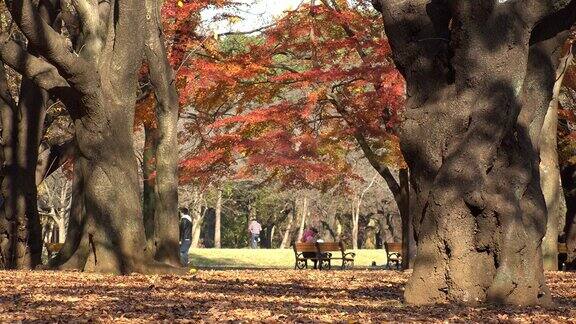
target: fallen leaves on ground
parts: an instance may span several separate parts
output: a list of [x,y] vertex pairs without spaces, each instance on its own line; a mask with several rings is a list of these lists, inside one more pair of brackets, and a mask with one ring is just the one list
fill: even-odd
[[163,321],[206,321],[210,322],[226,320],[277,322],[324,322],[443,321],[511,322],[523,321],[550,322],[576,322],[576,273],[548,273],[548,282],[555,300],[554,308],[528,307],[519,308],[514,307],[446,305],[419,307],[402,305],[403,287],[408,277],[406,273],[390,271],[353,270],[349,271],[239,270],[210,271],[202,270],[187,276],[111,276],[74,272],[46,272],[6,271],[0,272],[0,322],[29,321],[115,321],[124,322]]

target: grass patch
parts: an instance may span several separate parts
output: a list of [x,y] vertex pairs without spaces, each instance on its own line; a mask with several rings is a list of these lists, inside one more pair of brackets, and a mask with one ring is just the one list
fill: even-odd
[[[270,268],[289,269],[294,267],[294,253],[292,249],[191,249],[189,253],[192,266],[204,268],[232,267],[247,268]],[[385,251],[381,249],[379,250],[356,250],[355,267],[366,267],[371,266],[373,261],[379,266],[385,265],[386,261]],[[338,265],[337,259],[334,264]]]

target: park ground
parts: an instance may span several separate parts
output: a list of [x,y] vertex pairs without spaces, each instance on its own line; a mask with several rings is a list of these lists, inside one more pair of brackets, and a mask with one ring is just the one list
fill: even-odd
[[[194,267],[203,268],[259,268],[294,269],[294,253],[292,249],[190,249],[190,259]],[[356,268],[363,268],[370,267],[374,261],[378,267],[386,264],[386,253],[381,249],[372,249],[370,250],[360,250],[356,251],[355,264]]]
[[[226,269],[194,269],[187,276],[110,276],[75,272],[21,271],[0,271],[0,322],[157,322],[218,322],[226,320],[248,322],[381,322],[385,321],[404,322],[537,322],[548,323],[561,322],[576,323],[576,273],[558,272],[546,273],[555,303],[552,308],[445,305],[418,307],[402,305],[403,288],[409,274],[396,271],[370,270],[363,267],[352,270],[334,270],[330,271],[278,269],[243,269],[230,267]],[[215,262],[217,258],[234,264],[235,256],[213,252],[211,258],[205,253],[203,263]],[[267,252],[253,252],[252,264],[270,266],[263,259]],[[192,251],[193,260],[198,263],[197,255],[208,251]],[[248,251],[239,251],[241,256],[239,262],[249,256]],[[366,263],[372,258],[366,253]],[[240,262],[237,266],[247,266]]]

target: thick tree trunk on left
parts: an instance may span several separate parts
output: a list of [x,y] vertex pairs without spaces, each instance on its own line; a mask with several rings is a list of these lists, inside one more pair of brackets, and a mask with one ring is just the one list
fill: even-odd
[[[20,87],[19,101],[16,106],[10,97],[8,104],[13,106],[7,113],[5,120],[6,128],[3,132],[3,138],[8,140],[4,145],[4,169],[0,189],[5,200],[2,211],[7,223],[7,234],[8,246],[1,251],[6,259],[5,267],[17,269],[32,269],[41,263],[42,243],[42,229],[38,212],[37,199],[36,173],[38,161],[38,153],[43,130],[48,98],[48,92],[37,85],[30,79],[23,77]],[[48,8],[53,5],[48,1],[43,1],[38,4],[40,14],[45,21],[52,23],[55,18],[54,12]],[[10,96],[8,90],[3,88],[3,96],[5,100]],[[30,53],[36,54],[35,49],[30,45],[28,49]],[[6,83],[4,70],[2,70],[3,78],[2,83]],[[1,87],[6,88],[6,84]],[[11,121],[6,120],[11,117]]]
[[[26,76],[35,75],[34,81],[42,88],[52,91],[64,101],[74,123],[78,155],[75,165],[74,200],[67,239],[62,250],[51,266],[58,268],[68,268],[107,273],[155,272],[174,271],[173,267],[154,262],[152,254],[146,250],[146,241],[143,221],[137,163],[133,148],[132,133],[136,97],[137,79],[144,47],[143,31],[145,11],[140,2],[135,0],[126,0],[95,2],[73,1],[81,32],[71,37],[75,51],[70,51],[67,40],[47,24],[40,16],[32,0],[13,0],[9,8],[15,21],[32,46],[46,60],[41,60],[24,52],[13,42],[3,42],[0,47],[1,58]],[[75,29],[70,27],[69,32],[74,33]]]
[[21,96],[15,112],[6,111],[12,120],[6,122],[3,137],[8,140],[4,149],[5,162],[3,167],[4,173],[1,186],[4,199],[3,214],[8,224],[7,233],[8,247],[2,250],[7,260],[5,267],[14,269],[33,268],[40,264],[42,247],[41,230],[37,204],[36,169],[38,158],[38,150],[42,133],[45,114],[47,94],[26,78],[21,82]]

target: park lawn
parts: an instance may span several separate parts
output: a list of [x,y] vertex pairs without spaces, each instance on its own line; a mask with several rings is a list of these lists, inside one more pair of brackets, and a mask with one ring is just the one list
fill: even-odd
[[[293,249],[191,249],[189,254],[191,263],[193,267],[204,268],[269,268],[286,269],[293,268],[295,260]],[[386,254],[384,250],[381,249],[377,250],[358,250],[352,252],[356,252],[355,267],[360,268],[365,268],[371,266],[373,261],[379,266],[384,266],[386,262]]]

